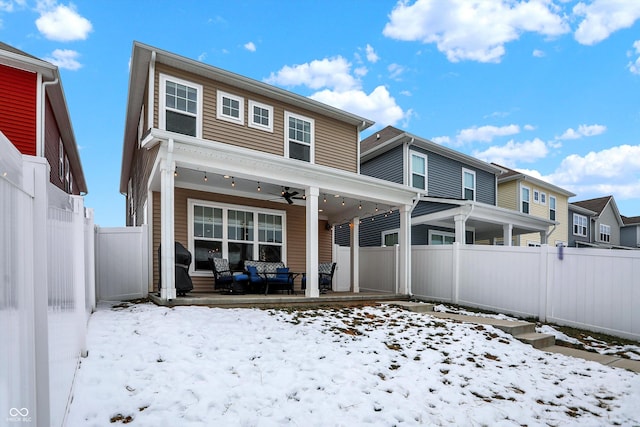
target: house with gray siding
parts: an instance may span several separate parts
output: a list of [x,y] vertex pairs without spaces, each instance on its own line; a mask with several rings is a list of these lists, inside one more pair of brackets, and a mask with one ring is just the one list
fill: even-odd
[[[540,233],[541,239],[546,238],[548,230],[557,222],[543,218],[535,218],[497,206],[497,178],[503,173],[502,169],[488,163],[391,126],[389,126],[362,140],[360,146],[360,173],[406,186],[418,192],[421,197],[412,205],[411,220],[411,244],[416,245],[436,244],[493,242],[498,237],[511,243],[511,236],[529,233]],[[366,212],[367,219],[361,222],[359,233],[361,246],[384,246],[396,244],[399,226],[399,214],[395,212]],[[346,245],[349,240],[349,227],[338,227],[336,231],[336,243]]]
[[[625,226],[625,224],[613,196],[606,196],[597,198],[574,202],[570,206],[570,221],[572,225],[572,232],[569,239],[573,238],[573,246],[592,247],[618,249],[626,249],[637,248],[637,245],[626,245],[622,240],[622,231]],[[631,239],[626,233],[633,234],[633,224],[629,223],[629,231],[624,231],[624,240]],[[595,213],[588,217],[588,211]],[[586,218],[587,228],[583,227]],[[576,208],[583,208],[582,213]]]
[[634,248],[640,248],[640,216],[629,217],[621,216],[624,224],[620,231],[621,245]]

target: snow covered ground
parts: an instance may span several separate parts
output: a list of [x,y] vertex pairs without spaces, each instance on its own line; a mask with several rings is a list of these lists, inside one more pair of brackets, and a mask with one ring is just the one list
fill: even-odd
[[101,306],[90,320],[88,342],[89,356],[83,359],[76,380],[75,393],[68,418],[67,426],[111,426],[126,423],[135,426],[303,426],[486,425],[490,426],[585,425],[640,425],[640,374],[568,357],[537,351],[497,329],[448,321],[387,306],[295,311],[190,307],[165,308],[146,303],[121,307]]

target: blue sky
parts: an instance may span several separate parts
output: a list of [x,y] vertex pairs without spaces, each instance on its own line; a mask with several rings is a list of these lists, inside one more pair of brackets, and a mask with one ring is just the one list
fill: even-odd
[[363,137],[389,124],[471,155],[530,173],[577,194],[573,201],[613,194],[623,216],[640,216],[640,0],[503,0],[331,1],[146,1],[58,1],[0,0],[0,40],[59,66],[89,189],[85,204],[95,210],[96,223],[101,226],[124,225],[126,199],[118,192],[130,53],[135,40],[290,90],[376,121],[376,126],[364,132]]

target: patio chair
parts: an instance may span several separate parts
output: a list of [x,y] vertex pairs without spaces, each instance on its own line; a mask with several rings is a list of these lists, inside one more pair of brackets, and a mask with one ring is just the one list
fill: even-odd
[[[332,290],[332,281],[336,266],[336,263],[320,263],[318,267],[319,273],[319,280],[318,285],[320,293],[325,293]],[[301,289],[304,290],[306,289],[306,275],[303,274],[301,282]]]
[[229,264],[227,259],[221,258],[217,258],[209,256],[208,261],[214,277],[215,282],[214,286],[214,290],[220,290],[231,291],[233,287],[234,280],[233,276],[233,272],[229,268]]
[[265,292],[267,289],[267,283],[265,278],[258,272],[258,267],[251,265],[246,265],[246,272],[248,276],[248,284],[252,291],[254,291],[258,289],[262,289],[264,286]]

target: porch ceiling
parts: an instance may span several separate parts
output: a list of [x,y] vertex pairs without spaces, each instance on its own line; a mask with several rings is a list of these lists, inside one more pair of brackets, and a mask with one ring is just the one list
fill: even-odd
[[[161,165],[169,156],[175,163],[175,186],[197,190],[288,204],[281,193],[287,186],[290,193],[298,193],[292,200],[295,205],[306,206],[305,195],[310,187],[319,187],[318,208],[320,218],[328,220],[332,224],[348,222],[355,217],[367,217],[410,204],[417,195],[413,190],[397,184],[353,173],[254,151],[213,141],[205,141],[189,137],[184,137],[154,129],[144,144],[149,147],[162,143],[151,175],[150,190],[160,191],[160,175]],[[177,137],[172,152],[167,142],[169,137]]]

